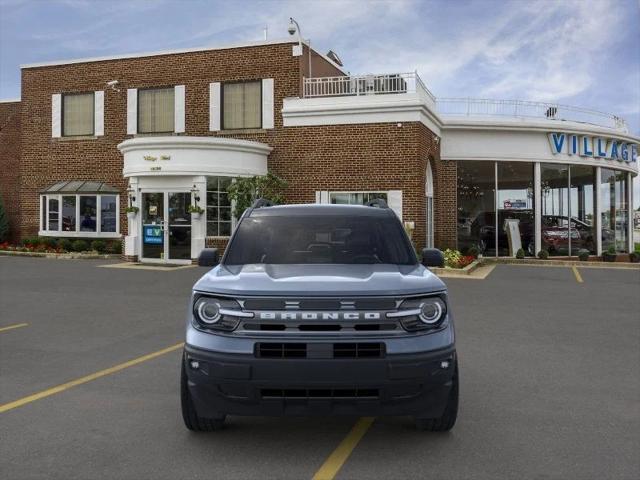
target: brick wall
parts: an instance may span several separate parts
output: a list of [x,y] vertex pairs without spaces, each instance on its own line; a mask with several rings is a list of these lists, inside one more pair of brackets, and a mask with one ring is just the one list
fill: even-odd
[[0,193],[9,222],[10,232],[10,240],[16,240],[19,228],[19,209],[20,205],[19,198],[20,168],[20,120],[20,102],[1,102],[0,107]]
[[[432,133],[420,123],[345,125],[283,128],[281,112],[284,97],[300,95],[301,57],[291,57],[291,43],[228,49],[23,69],[22,74],[22,156],[23,172],[20,188],[20,198],[23,206],[22,235],[34,234],[38,228],[38,191],[58,181],[75,179],[104,181],[121,189],[121,211],[125,212],[127,183],[122,176],[123,159],[116,145],[131,136],[126,134],[126,88],[186,85],[186,136],[217,135],[259,141],[274,148],[269,157],[269,169],[289,182],[286,197],[288,202],[314,202],[316,190],[403,190],[403,220],[415,222],[414,242],[420,247],[425,244],[425,175],[427,158],[434,157],[434,173],[436,177],[436,205],[455,188],[455,171],[439,162],[439,148]],[[267,130],[209,132],[209,82],[274,78],[275,129]],[[90,91],[105,90],[105,136],[94,139],[51,139],[51,94]],[[437,230],[451,220],[449,209],[436,210],[436,243],[448,243],[450,234],[443,235]],[[118,80],[119,92],[106,88],[106,81]],[[327,63],[325,73],[338,74],[339,70]],[[126,216],[122,212],[121,233],[126,234]]]

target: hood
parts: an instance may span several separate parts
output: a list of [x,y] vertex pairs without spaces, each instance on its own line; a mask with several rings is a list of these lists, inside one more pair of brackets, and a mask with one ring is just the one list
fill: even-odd
[[194,286],[194,290],[242,296],[249,295],[304,296],[330,296],[405,295],[429,293],[446,289],[444,283],[436,276],[422,265],[392,265],[384,264],[362,265],[326,265],[309,264],[301,265],[250,264],[233,266],[218,265],[203,276]]

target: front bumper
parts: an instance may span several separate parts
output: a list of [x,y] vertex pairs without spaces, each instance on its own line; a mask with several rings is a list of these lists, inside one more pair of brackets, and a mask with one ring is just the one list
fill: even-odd
[[[214,418],[223,414],[279,416],[288,415],[409,415],[425,418],[435,418],[442,414],[448,398],[456,363],[456,354],[454,346],[429,352],[387,355],[382,358],[338,358],[324,359],[302,358],[258,358],[254,355],[215,352],[193,347],[187,343],[184,358],[189,391],[198,413],[201,417]],[[443,362],[448,362],[448,366],[443,369]],[[193,361],[199,366],[193,369]]]

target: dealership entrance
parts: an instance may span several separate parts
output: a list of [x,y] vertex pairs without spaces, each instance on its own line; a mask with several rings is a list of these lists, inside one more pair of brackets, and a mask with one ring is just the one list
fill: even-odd
[[140,237],[141,241],[141,262],[191,263],[191,214],[187,211],[191,201],[191,192],[143,192],[141,201],[142,207],[142,216]]

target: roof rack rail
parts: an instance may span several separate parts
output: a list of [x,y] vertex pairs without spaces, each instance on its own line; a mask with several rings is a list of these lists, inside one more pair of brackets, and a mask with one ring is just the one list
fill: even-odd
[[378,198],[371,200],[366,203],[365,206],[372,207],[384,208],[385,209],[389,208],[387,202],[383,199],[379,198]]

